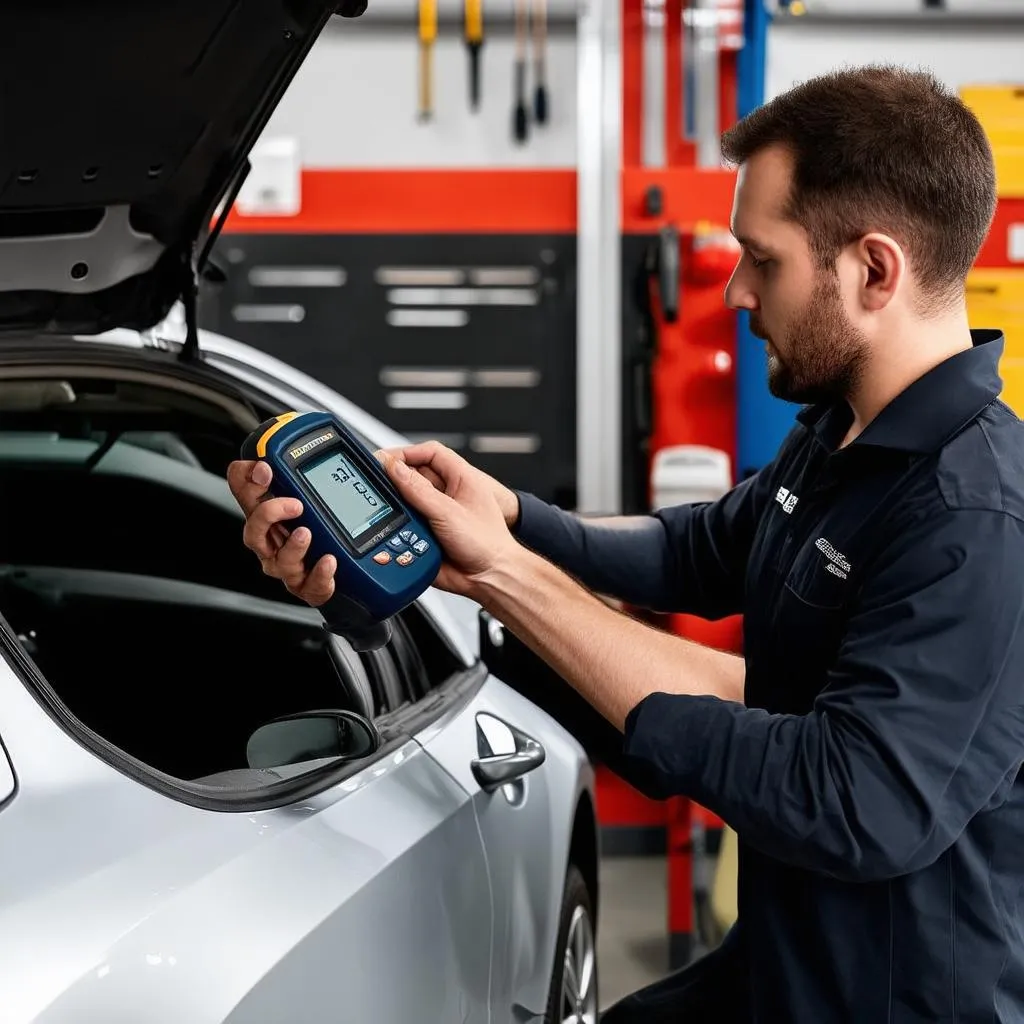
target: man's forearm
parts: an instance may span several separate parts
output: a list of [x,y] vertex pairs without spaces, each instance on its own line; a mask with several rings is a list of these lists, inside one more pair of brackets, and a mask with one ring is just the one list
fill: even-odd
[[528,549],[521,548],[489,573],[473,596],[556,671],[617,728],[623,729],[628,712],[649,694],[657,692],[713,696],[740,703],[743,699],[745,668],[741,658],[707,648],[653,628],[606,606],[563,572]]
[[665,612],[678,610],[687,603],[686,593],[678,584],[678,562],[672,542],[663,523],[653,516],[615,517],[583,517],[552,506],[532,495],[519,494],[521,516],[516,528],[517,536],[524,545],[581,581],[588,589],[636,606]]

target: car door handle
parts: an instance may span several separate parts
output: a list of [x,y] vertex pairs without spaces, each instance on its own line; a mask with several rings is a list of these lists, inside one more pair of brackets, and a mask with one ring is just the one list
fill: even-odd
[[491,792],[518,779],[544,764],[546,756],[545,748],[536,740],[492,715],[480,712],[477,716],[477,733],[479,756],[471,762],[471,769],[476,780],[484,791]]
[[540,766],[545,761],[545,750],[537,741],[531,741],[531,746],[513,754],[497,755],[476,759],[471,764],[474,775],[482,789],[489,792],[498,789],[503,785],[516,780]]

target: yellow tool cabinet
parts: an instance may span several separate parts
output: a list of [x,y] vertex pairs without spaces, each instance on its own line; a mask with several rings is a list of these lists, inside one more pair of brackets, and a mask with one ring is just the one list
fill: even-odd
[[[1024,268],[983,267],[972,270],[967,281],[967,305],[970,325],[974,328],[993,328],[1002,330],[1006,338],[1005,352],[1000,368],[1004,384],[1003,398],[1019,416],[1024,417]],[[996,167],[997,191],[1000,200],[1024,198],[1024,86],[1000,85],[974,85],[961,88],[960,96],[980,120],[992,147]]]
[[997,178],[997,192],[1000,198],[1024,198],[1024,86],[979,86],[962,87],[959,96],[980,120],[992,146]]
[[976,268],[969,275],[967,283],[967,301],[969,321],[972,328],[990,328],[1003,330],[1006,340],[1004,356],[999,368],[1004,382],[1003,400],[1020,416],[1024,417],[1024,269]]

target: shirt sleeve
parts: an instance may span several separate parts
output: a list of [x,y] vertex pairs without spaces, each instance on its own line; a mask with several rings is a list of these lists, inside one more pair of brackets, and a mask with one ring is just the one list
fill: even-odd
[[836,661],[811,712],[803,716],[772,714],[705,697],[652,694],[631,711],[625,727],[625,755],[642,760],[664,778],[666,790],[688,795],[722,817],[747,844],[782,861],[850,881],[881,880],[923,868],[943,853],[977,813],[1005,801],[1024,757],[1024,631],[1024,528],[1006,513],[972,510],[942,513],[903,533],[892,545],[882,568],[863,588]]
[[590,589],[636,606],[662,612],[685,612],[713,620],[739,612],[743,597],[745,570],[756,527],[765,507],[770,468],[746,479],[716,502],[688,504],[663,509],[654,514],[607,521],[586,519],[545,503],[534,496],[519,492],[520,517],[516,532],[522,543],[569,573]]

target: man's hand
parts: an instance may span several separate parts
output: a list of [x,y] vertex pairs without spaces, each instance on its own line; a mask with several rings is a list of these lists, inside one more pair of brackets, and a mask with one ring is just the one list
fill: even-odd
[[445,559],[435,583],[438,588],[471,597],[494,568],[508,561],[522,550],[508,528],[518,514],[518,502],[514,494],[487,475],[473,467],[455,452],[436,442],[377,453],[389,477],[403,499],[427,521],[441,546]]
[[[439,588],[468,594],[499,552],[516,545],[508,530],[519,516],[519,501],[514,492],[436,441],[381,451],[375,453],[402,497],[429,521],[447,558],[435,583]],[[285,524],[302,513],[301,501],[266,496],[273,476],[270,467],[262,461],[237,460],[228,467],[227,477],[230,489],[246,516],[242,542],[259,557],[265,573],[282,581],[289,592],[312,606],[323,605],[334,593],[335,558],[326,555],[309,571],[303,561],[312,538],[304,526],[290,532]],[[489,541],[471,552],[466,545],[489,537]]]
[[[434,461],[438,460],[446,466],[452,466],[448,458],[455,454],[435,440],[409,446],[386,449],[377,453],[379,459],[386,464],[388,458],[404,462],[433,484],[436,489],[446,492],[446,486],[441,469]],[[506,525],[511,529],[518,519],[520,510],[518,497],[511,489],[456,455],[460,463],[459,472],[468,480],[473,480],[473,490],[486,489],[490,491],[502,512]]]
[[284,524],[302,513],[302,502],[287,498],[268,498],[267,494],[272,478],[271,466],[260,460],[240,460],[230,463],[227,473],[229,487],[246,516],[242,542],[259,557],[265,573],[282,581],[289,592],[314,607],[322,605],[333,595],[336,560],[330,555],[323,556],[311,570],[307,570],[303,560],[311,541],[311,535],[304,526],[290,532]]

